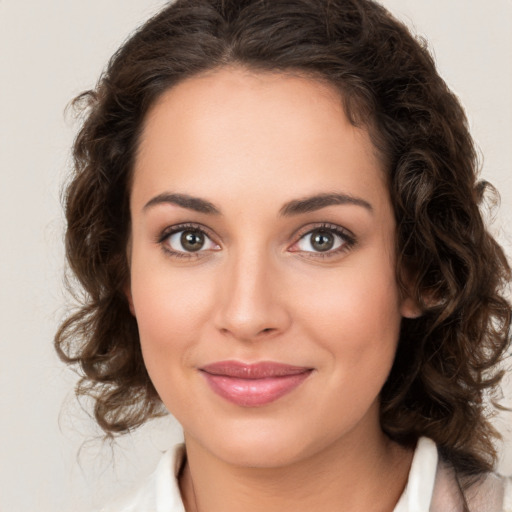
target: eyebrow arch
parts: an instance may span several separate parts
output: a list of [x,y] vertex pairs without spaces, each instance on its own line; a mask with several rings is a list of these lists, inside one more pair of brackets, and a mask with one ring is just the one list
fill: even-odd
[[184,194],[168,193],[163,193],[154,197],[145,204],[143,208],[143,211],[160,204],[172,204],[201,213],[207,214],[220,215],[220,210],[210,202],[203,199]]
[[[346,194],[334,193],[322,193],[287,202],[279,211],[280,216],[287,217],[312,212],[333,205],[354,205],[362,207],[373,213],[373,209],[372,205],[363,199]],[[219,215],[221,214],[220,210],[210,202],[206,200],[185,194],[169,193],[163,193],[154,197],[146,203],[143,209],[145,211],[150,208],[160,204],[172,204],[204,214]]]
[[291,201],[285,204],[280,210],[279,214],[286,217],[315,211],[331,205],[354,205],[362,207],[369,211],[371,213],[373,213],[373,208],[371,204],[365,200],[348,194],[332,193],[324,193],[306,197],[301,199]]

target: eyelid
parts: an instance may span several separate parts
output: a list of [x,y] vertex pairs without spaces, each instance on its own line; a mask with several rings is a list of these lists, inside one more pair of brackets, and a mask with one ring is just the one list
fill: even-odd
[[157,237],[157,242],[161,242],[173,234],[181,231],[192,230],[201,232],[213,240],[215,236],[210,229],[203,225],[196,223],[186,222],[168,226],[160,231]]
[[205,250],[201,249],[197,251],[180,251],[172,249],[169,245],[165,243],[172,235],[187,230],[200,232],[219,248],[220,248],[220,244],[216,240],[216,236],[206,227],[200,224],[188,222],[169,226],[160,231],[156,239],[156,243],[162,246],[162,248],[165,252],[174,256],[188,258],[195,258],[203,256],[205,252],[219,249],[207,249]]
[[[334,224],[324,222],[312,225],[308,225],[300,229],[294,236],[295,242],[288,249],[290,252],[306,254],[310,257],[316,258],[317,257],[324,258],[334,256],[352,249],[357,244],[357,237],[349,230],[341,226]],[[323,251],[305,251],[298,249],[294,250],[290,248],[297,245],[305,236],[319,230],[324,230],[334,234],[342,239],[341,246],[333,250]]]
[[[357,242],[356,236],[349,230],[339,225],[325,222],[313,223],[299,229],[293,236],[295,240],[292,245],[287,248],[288,252],[307,254],[307,257],[318,258],[325,258],[349,251]],[[218,248],[213,250],[221,250],[221,245],[216,239],[216,235],[208,228],[201,224],[186,222],[184,223],[168,226],[161,231],[156,238],[156,243],[160,245],[165,252],[173,256],[192,259],[201,257],[213,249],[200,250],[193,252],[172,250],[165,242],[171,235],[187,230],[198,231],[204,234],[212,243],[216,244]],[[297,249],[292,249],[301,239],[317,230],[324,230],[332,233],[342,239],[341,246],[333,250],[321,251],[305,251]]]

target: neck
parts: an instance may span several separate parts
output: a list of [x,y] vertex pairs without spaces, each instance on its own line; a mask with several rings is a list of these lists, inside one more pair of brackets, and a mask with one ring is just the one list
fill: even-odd
[[357,439],[349,435],[310,457],[279,467],[260,468],[236,466],[217,458],[192,439],[186,438],[188,460],[181,477],[180,484],[186,512],[231,512],[243,510],[247,512],[297,512],[319,510],[326,512],[338,512],[342,510],[373,512],[392,512],[405,486],[412,457],[412,450],[407,450],[392,442],[380,431],[372,438]]

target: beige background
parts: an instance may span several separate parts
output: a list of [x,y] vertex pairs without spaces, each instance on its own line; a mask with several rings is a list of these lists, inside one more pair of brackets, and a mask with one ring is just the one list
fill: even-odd
[[[62,219],[59,202],[60,186],[69,163],[69,149],[77,125],[63,113],[66,103],[75,95],[93,85],[107,59],[135,26],[164,4],[163,0],[0,0],[0,217],[1,221],[0,310],[0,512],[83,512],[127,488],[153,468],[160,452],[179,438],[179,427],[165,419],[122,441],[115,450],[93,438],[99,434],[90,418],[75,402],[71,393],[76,377],[58,362],[52,348],[52,336],[66,309],[62,283]],[[474,135],[485,157],[483,175],[500,188],[503,204],[494,227],[506,249],[512,255],[512,92],[512,0],[382,0],[390,10],[429,38],[443,76],[459,95],[467,109]],[[497,422],[506,437],[501,470],[512,474],[512,430],[512,414],[502,416]],[[512,384],[509,380],[506,399],[512,406]]]

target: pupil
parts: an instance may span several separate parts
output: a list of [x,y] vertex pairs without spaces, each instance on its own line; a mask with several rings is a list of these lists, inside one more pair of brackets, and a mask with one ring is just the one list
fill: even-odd
[[328,232],[324,231],[315,231],[312,237],[312,245],[316,250],[321,251],[325,251],[329,250],[333,247],[334,243],[334,238],[332,234]]
[[184,231],[181,236],[181,243],[184,249],[188,251],[197,251],[203,247],[204,243],[204,236],[202,233],[190,231]]

